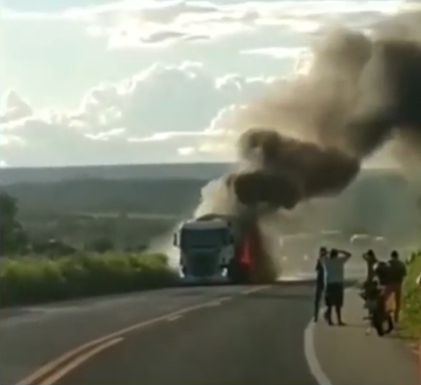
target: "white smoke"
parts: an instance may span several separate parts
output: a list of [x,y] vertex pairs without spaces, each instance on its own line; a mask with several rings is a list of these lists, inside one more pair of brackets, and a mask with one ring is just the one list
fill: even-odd
[[168,265],[170,269],[175,271],[179,271],[180,267],[179,258],[180,260],[180,253],[178,248],[176,248],[173,244],[174,235],[179,228],[181,223],[177,223],[177,224],[174,228],[163,234],[155,238],[149,243],[148,248],[148,252],[155,253],[165,254],[168,258]]
[[225,216],[232,216],[236,214],[237,202],[234,191],[229,189],[224,178],[213,180],[203,187],[201,191],[201,200],[194,213],[194,217],[198,218],[204,215],[211,214],[217,214]]

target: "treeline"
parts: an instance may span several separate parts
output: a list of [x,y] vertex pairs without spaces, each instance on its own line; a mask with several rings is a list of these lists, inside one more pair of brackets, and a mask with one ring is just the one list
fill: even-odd
[[1,248],[0,269],[1,289],[0,294],[1,306],[10,306],[41,302],[55,301],[81,297],[147,289],[171,285],[176,282],[177,278],[174,272],[170,270],[166,256],[158,254],[146,254],[137,249],[124,252],[110,251],[115,247],[109,239],[103,238],[90,245],[91,250],[82,250],[58,240],[51,239],[45,242],[35,242],[29,237],[24,228],[18,221],[18,202],[8,194],[2,193],[1,198],[0,216],[1,222]]
[[[194,210],[200,199],[200,190],[208,181],[204,179],[149,179],[143,180],[129,179],[113,180],[89,178],[51,183],[16,184],[2,187],[1,191],[8,192],[19,199],[21,211],[20,219],[36,233],[48,232],[57,236],[66,234],[73,240],[82,238],[76,234],[89,235],[90,239],[98,238],[97,233],[118,234],[114,236],[118,241],[122,236],[134,241],[136,228],[141,236],[140,243],[170,229],[178,218],[186,217]],[[340,230],[350,233],[372,233],[405,241],[421,232],[421,218],[417,215],[420,199],[421,184],[410,183],[398,174],[389,172],[366,172],[362,173],[357,180],[339,196],[312,204],[310,210],[303,210],[301,214],[291,215],[291,220],[282,225],[288,232],[321,230],[319,228]],[[162,218],[141,218],[140,215],[159,214]],[[120,221],[120,216],[128,216],[130,220]],[[91,219],[80,217],[86,214],[91,215]],[[164,218],[166,215],[173,218]]]
[[0,184],[5,185],[25,182],[36,183],[48,183],[66,180],[85,179],[112,179],[116,180],[123,179],[151,180],[174,179],[202,179],[210,180],[218,177],[226,172],[230,167],[230,163],[211,163],[201,162],[199,163],[136,164],[110,165],[53,167],[3,168],[0,177]]
[[[61,212],[76,213],[121,213],[164,214],[177,215],[192,211],[199,201],[201,188],[209,181],[205,179],[160,179],[156,180],[122,179],[118,180],[104,179],[89,179],[71,180],[52,183],[23,183],[1,186],[1,190],[9,193],[19,200],[22,213],[31,212],[57,213]],[[413,200],[413,195],[421,192],[421,185],[408,184],[406,180],[396,173],[363,173],[341,196],[334,199],[337,203],[336,211],[343,214],[348,220],[363,221],[370,225],[396,207],[396,214],[407,215],[407,211],[414,211],[405,207],[404,203]]]
[[97,217],[70,215],[52,215],[40,218],[29,217],[25,216],[21,217],[27,231],[33,241],[39,241],[52,238],[61,240],[65,242],[76,246],[85,250],[97,251],[103,249],[104,245],[113,245],[108,250],[114,249],[130,251],[143,249],[154,238],[168,232],[171,232],[177,222],[178,217],[170,218],[145,218]]
[[176,224],[177,218],[170,217],[145,219],[141,217],[132,219],[125,216],[107,217],[94,217],[87,215],[69,215],[47,216],[32,220],[28,219],[22,224],[17,200],[7,193],[0,193],[1,201],[1,234],[0,251],[1,255],[30,255],[40,254],[46,256],[53,256],[68,255],[80,251],[102,253],[115,250],[131,252],[139,252],[145,250],[149,243],[153,238],[171,230]]
[[180,212],[191,210],[198,203],[200,196],[200,189],[208,182],[204,180],[181,179],[147,180],[117,180],[87,179],[49,183],[16,184],[7,186],[2,186],[1,190],[10,194],[19,200],[22,211],[69,212],[87,212],[91,213],[112,212],[118,213],[122,211],[140,213],[180,214]]

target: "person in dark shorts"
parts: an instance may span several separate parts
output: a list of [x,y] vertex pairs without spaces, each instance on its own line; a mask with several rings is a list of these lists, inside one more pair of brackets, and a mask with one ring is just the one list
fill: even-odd
[[329,254],[329,256],[322,259],[322,263],[325,270],[326,277],[325,300],[327,309],[324,315],[326,320],[329,325],[333,325],[332,316],[332,310],[335,310],[338,325],[346,325],[343,321],[342,314],[343,302],[344,304],[345,275],[344,271],[345,263],[349,260],[352,255],[348,252],[343,250],[332,249]]
[[316,284],[314,302],[314,322],[318,321],[320,306],[325,288],[325,272],[322,261],[328,255],[328,251],[325,247],[321,247],[319,251],[319,257],[318,257],[315,269],[316,271]]
[[406,267],[403,261],[399,260],[399,255],[397,251],[392,251],[391,256],[389,261],[390,277],[389,288],[394,298],[395,303],[394,318],[394,322],[397,323],[399,322],[399,317],[401,306],[402,294],[402,290],[403,282],[407,274]]

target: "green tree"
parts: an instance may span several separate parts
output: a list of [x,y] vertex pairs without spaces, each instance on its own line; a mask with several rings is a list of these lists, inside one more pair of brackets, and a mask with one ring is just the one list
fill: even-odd
[[102,237],[91,241],[87,246],[87,250],[99,253],[104,253],[110,251],[114,249],[114,245],[112,241],[111,240],[104,237]]
[[22,252],[26,249],[28,240],[27,235],[22,225],[17,219],[18,207],[16,199],[5,193],[0,193],[0,252],[2,255],[7,254],[17,254]]

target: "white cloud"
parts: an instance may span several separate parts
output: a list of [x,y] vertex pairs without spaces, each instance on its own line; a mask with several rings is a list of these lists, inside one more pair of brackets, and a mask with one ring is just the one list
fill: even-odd
[[[264,74],[281,74],[297,56],[302,56],[304,63],[299,69],[303,73],[308,62],[304,54],[307,35],[315,32],[326,23],[343,23],[365,28],[401,7],[401,1],[308,1],[263,1],[221,4],[202,1],[136,1],[132,0],[97,6],[43,13],[17,12],[1,9],[0,18],[9,29],[1,36],[8,40],[2,60],[5,83],[33,90],[31,103],[25,100],[16,91],[1,99],[3,103],[0,118],[0,144],[2,155],[9,165],[51,165],[104,163],[167,162],[178,156],[196,160],[221,158],[233,156],[233,138],[231,133],[234,117],[248,99],[255,97],[276,79]],[[36,108],[37,96],[52,93],[48,102],[53,102],[69,94],[76,95],[102,79],[115,79],[125,77],[121,82],[102,83],[86,92],[76,109],[67,110],[50,108],[42,112]],[[164,49],[145,53],[144,48],[164,48],[177,43],[197,43],[232,36],[232,44],[220,45],[223,49],[211,51],[205,45],[203,50]],[[178,66],[148,65],[156,60],[181,61],[191,57],[206,64],[186,62]],[[115,50],[139,49],[137,53],[105,52],[105,47]],[[136,65],[149,68],[128,78]],[[58,43],[49,39],[60,29]],[[221,76],[226,70],[228,64],[235,72]],[[264,57],[278,59],[273,64]],[[250,77],[244,73],[262,75]],[[28,25],[22,38],[21,31]],[[67,101],[56,105],[68,105]],[[266,70],[271,64],[273,70]]]
[[[215,152],[220,153],[224,150],[227,157],[230,152],[229,131],[229,117],[238,109],[238,105],[258,96],[274,79],[267,78],[245,78],[235,74],[229,74],[219,78],[212,75],[199,63],[185,62],[178,66],[155,65],[131,77],[115,84],[103,84],[90,90],[82,99],[79,108],[74,111],[35,111],[13,91],[5,99],[1,115],[4,123],[0,126],[0,143],[2,154],[11,165],[52,165],[106,163],[123,163],[153,161],[169,161],[179,155],[193,155],[201,157],[212,157]],[[219,139],[225,137],[223,146]]]
[[267,47],[265,48],[260,48],[254,49],[244,50],[240,53],[247,55],[256,55],[267,56],[280,59],[287,58],[296,58],[301,55],[307,51],[307,47],[293,47],[289,48],[285,47]]
[[164,46],[178,42],[186,42],[195,43],[266,27],[287,30],[297,33],[315,32],[322,23],[349,23],[363,26],[377,21],[379,17],[395,13],[402,8],[402,2],[397,0],[377,1],[353,1],[349,0],[335,1],[303,0],[238,2],[221,4],[204,1],[144,1],[126,0],[103,5],[69,9],[54,13],[20,13],[7,10],[3,11],[1,17],[5,19],[25,19],[58,20],[81,24],[91,36],[108,38],[108,48],[119,49],[126,48]]
[[0,114],[0,123],[3,124],[7,123],[11,121],[31,116],[33,113],[32,109],[29,104],[25,101],[15,92],[11,91],[6,98],[6,102]]

